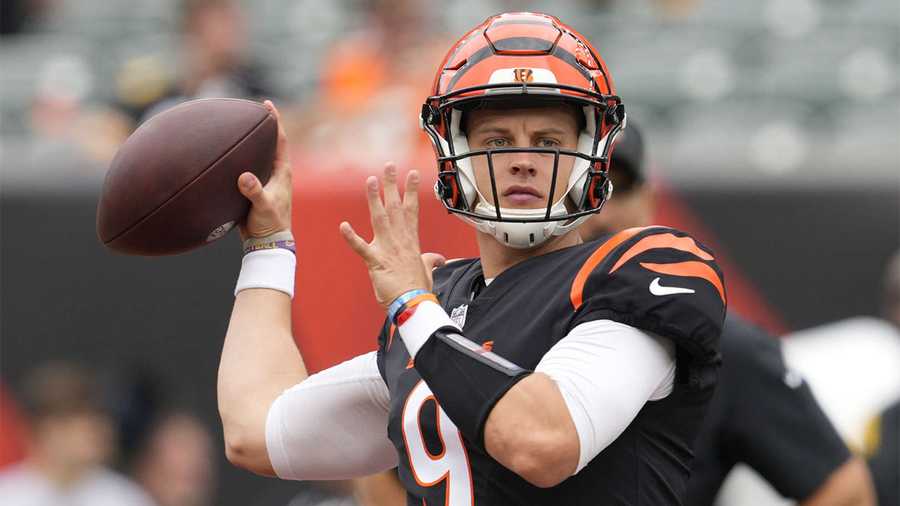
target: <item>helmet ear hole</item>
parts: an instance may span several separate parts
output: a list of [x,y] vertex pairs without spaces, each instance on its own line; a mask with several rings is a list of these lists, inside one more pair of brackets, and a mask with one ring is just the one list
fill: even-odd
[[624,106],[623,104],[619,104],[614,107],[608,107],[605,112],[605,122],[610,126],[615,126],[620,124],[623,122],[625,115]]
[[442,179],[438,179],[435,184],[435,194],[438,199],[442,201],[450,201],[452,197],[452,189],[447,185],[446,185]]
[[610,126],[614,126],[619,123],[619,119],[616,113],[615,108],[606,108],[604,116],[605,116],[604,120],[606,124]]
[[423,104],[420,118],[423,125],[428,125],[433,126],[438,124],[440,119],[440,114],[438,110],[435,106],[430,103],[425,103],[427,104]]
[[609,187],[611,186],[611,182],[604,172],[595,172],[589,176],[590,180],[586,194],[587,201],[591,209],[595,209],[599,208],[609,195]]
[[464,204],[462,201],[462,195],[460,191],[456,173],[451,171],[445,167],[445,170],[440,173],[435,186],[435,192],[438,198],[454,209],[460,209]]

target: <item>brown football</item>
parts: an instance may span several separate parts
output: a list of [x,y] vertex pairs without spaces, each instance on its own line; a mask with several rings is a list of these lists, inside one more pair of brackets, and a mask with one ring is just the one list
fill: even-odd
[[112,161],[104,183],[97,210],[97,233],[102,243],[113,250],[126,254],[155,256],[181,253],[219,239],[244,218],[249,210],[249,202],[237,189],[237,176],[246,171],[252,172],[265,184],[270,176],[277,140],[277,121],[262,104],[247,100],[221,98],[195,100],[178,105],[151,118],[138,128],[121,147]]

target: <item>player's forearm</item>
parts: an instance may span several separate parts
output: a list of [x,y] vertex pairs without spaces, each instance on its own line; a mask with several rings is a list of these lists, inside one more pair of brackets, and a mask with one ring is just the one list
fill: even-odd
[[865,463],[860,458],[851,458],[831,474],[826,482],[809,498],[799,503],[802,506],[875,506],[875,496],[870,474]]
[[579,441],[573,421],[569,415],[565,402],[555,382],[545,374],[534,373],[517,383],[500,399],[488,415],[484,431],[485,448],[493,458],[534,485],[544,487],[554,486],[575,473],[579,456]]
[[246,289],[237,294],[223,348],[218,376],[218,401],[229,459],[237,464],[258,472],[266,472],[268,462],[265,445],[265,424],[267,412],[273,400],[285,389],[303,380],[308,375],[292,337],[291,326],[291,299],[286,293],[268,289]]
[[554,486],[574,473],[578,463],[579,441],[564,401],[555,383],[544,374],[532,374],[461,335],[455,325],[439,305],[433,302],[421,302],[413,315],[400,324],[400,334],[411,355],[415,357],[415,367],[435,395],[439,403],[469,441],[483,448],[496,460],[534,485],[544,487]]
[[554,486],[576,473],[625,430],[649,398],[663,398],[670,392],[675,370],[674,344],[669,340],[620,323],[602,320],[581,323],[545,354],[533,374],[463,336],[438,304],[423,302],[400,326],[400,335],[410,354],[415,357],[414,364],[444,410],[468,439],[483,448],[496,460],[535,486],[544,487]]

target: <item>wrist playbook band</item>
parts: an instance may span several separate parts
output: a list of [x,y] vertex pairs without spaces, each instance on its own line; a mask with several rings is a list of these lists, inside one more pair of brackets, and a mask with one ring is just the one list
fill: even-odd
[[404,308],[408,302],[419,296],[431,293],[422,289],[414,289],[403,293],[394,300],[389,306],[387,312],[389,321],[394,324],[396,324],[396,317]]
[[268,249],[284,249],[294,253],[296,252],[295,242],[292,240],[287,240],[283,241],[273,241],[264,243],[260,243],[245,247],[244,252],[245,255],[252,252]]
[[266,288],[281,291],[293,298],[295,277],[296,257],[294,253],[285,249],[278,248],[274,249],[264,249],[252,252],[244,255],[241,269],[235,289],[235,296],[242,290],[252,288]]
[[296,249],[294,239],[292,233],[288,230],[286,230],[263,237],[252,237],[243,241],[243,252],[245,255],[256,251],[271,249],[284,249],[296,254]]

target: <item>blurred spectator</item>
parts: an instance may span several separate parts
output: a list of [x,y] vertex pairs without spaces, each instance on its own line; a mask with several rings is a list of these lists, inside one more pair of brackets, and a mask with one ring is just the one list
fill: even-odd
[[180,12],[182,44],[179,54],[179,73],[175,81],[165,82],[164,70],[160,66],[137,64],[138,60],[131,61],[124,66],[119,75],[119,97],[122,107],[138,123],[162,110],[185,100],[197,98],[224,97],[261,97],[271,95],[261,68],[247,56],[247,33],[245,16],[238,3],[231,0],[182,0]]
[[61,53],[47,61],[41,69],[30,109],[29,125],[34,136],[33,148],[30,164],[34,171],[41,172],[51,171],[57,176],[65,176],[67,171],[76,175],[87,175],[101,173],[97,168],[104,168],[128,133],[128,124],[111,110],[93,105],[89,101],[94,89],[95,76],[84,59],[74,55]]
[[114,429],[107,410],[103,405],[101,392],[95,378],[85,370],[73,364],[58,362],[44,365],[33,370],[25,380],[21,397],[30,427],[26,460],[0,472],[0,496],[5,504],[20,506],[64,505],[69,506],[149,506],[154,503],[136,484],[104,467],[110,460],[114,452]]
[[645,158],[645,148],[642,130],[629,118],[628,126],[616,143],[610,170],[610,178],[613,184],[613,197],[603,206],[602,211],[594,215],[582,224],[579,232],[586,241],[611,233],[633,227],[645,226],[654,223],[655,201],[653,186],[647,182],[647,170],[649,166]]
[[[885,272],[884,283],[883,318],[859,316],[797,332],[785,337],[785,357],[789,364],[806,378],[823,407],[852,448],[860,451],[863,447],[866,421],[885,408],[900,395],[900,319],[898,315],[898,296],[900,288],[900,257],[895,255]],[[852,298],[852,293],[834,295]]]
[[686,18],[695,12],[701,3],[699,0],[654,0],[653,5],[655,10],[660,14],[666,17],[675,19]]
[[171,401],[167,396],[175,390],[164,382],[162,377],[147,364],[131,362],[116,377],[116,388],[113,392],[116,397],[114,402],[115,410],[113,414],[119,433],[119,445],[123,467],[132,470],[136,459],[145,448],[147,440],[168,411],[164,411]]
[[139,448],[134,461],[134,477],[154,499],[159,506],[212,506],[215,486],[212,440],[211,434],[201,421],[189,413],[176,411],[162,417],[150,428],[143,445]]
[[0,4],[0,36],[6,36],[18,34],[29,30],[39,23],[44,16],[49,7],[52,7],[53,0],[3,0]]
[[30,135],[25,142],[10,142],[4,146],[4,158],[14,162],[5,167],[4,183],[27,186],[41,180],[46,185],[71,189],[82,183],[94,185],[104,173],[106,166],[128,134],[130,126],[129,121],[112,109],[91,103],[95,88],[96,77],[83,57],[61,51],[40,65],[36,78],[36,84],[30,94],[27,112],[27,125]]
[[[900,280],[900,252],[889,263],[884,276],[883,318],[859,316],[796,332],[783,338],[784,359],[795,377],[805,379],[822,408],[842,437],[855,452],[868,456],[880,504],[896,505],[900,475],[897,459],[898,426],[896,400],[900,395]],[[752,474],[742,470],[730,477],[720,497],[725,504],[738,506],[778,502],[777,496]],[[850,292],[834,296],[851,297]]]
[[303,124],[298,126],[304,133],[295,144],[297,165],[322,170],[346,168],[364,169],[380,166],[385,160],[393,160],[401,167],[417,164],[433,165],[433,154],[425,136],[419,131],[418,116],[424,97],[428,96],[435,69],[432,62],[439,60],[446,48],[446,41],[423,3],[415,0],[370,0],[364,29],[340,38],[323,59],[321,85],[315,96],[306,101],[302,114]]

